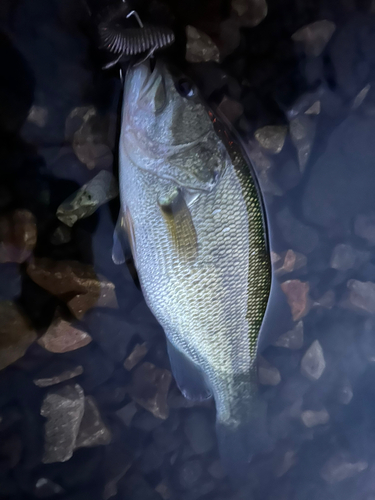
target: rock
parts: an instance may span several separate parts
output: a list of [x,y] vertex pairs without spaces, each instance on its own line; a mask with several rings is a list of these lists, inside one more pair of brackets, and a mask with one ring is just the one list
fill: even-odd
[[307,25],[299,29],[292,35],[292,39],[296,42],[303,44],[306,54],[315,57],[319,56],[321,54],[334,33],[336,26],[333,22],[326,20],[321,20]]
[[36,386],[40,387],[45,387],[57,384],[73,378],[82,374],[83,372],[83,367],[67,360],[56,360],[51,362],[47,367],[40,371],[33,381]]
[[57,210],[56,215],[59,220],[68,226],[71,227],[80,219],[89,217],[102,205],[118,196],[118,188],[117,183],[112,173],[102,170],[86,184],[85,184],[62,203]]
[[235,100],[231,99],[226,96],[224,96],[218,107],[218,111],[221,113],[232,123],[236,122],[240,117],[243,113],[244,110],[242,104]]
[[15,263],[10,263],[6,264],[2,264],[0,267],[0,302],[4,300],[14,300],[19,298],[21,294],[22,289],[21,274],[20,266]]
[[163,482],[161,482],[156,486],[155,491],[161,496],[163,500],[169,500],[171,497],[171,493],[167,485]]
[[333,290],[329,290],[323,294],[319,299],[312,304],[312,307],[322,307],[326,309],[332,309],[332,308],[335,304],[335,294]]
[[115,412],[115,413],[127,427],[129,427],[134,416],[137,412],[138,410],[136,404],[132,401],[126,405]]
[[338,244],[334,249],[331,258],[331,262],[330,264],[332,268],[343,271],[347,271],[348,270],[364,263],[371,257],[369,252],[355,250],[351,245],[345,244]]
[[247,152],[254,168],[257,174],[258,180],[262,189],[263,193],[269,193],[273,195],[280,196],[282,192],[279,186],[272,180],[271,175],[273,168],[273,162],[265,155],[260,146],[258,142],[254,140],[249,140],[248,145]]
[[103,500],[107,500],[117,494],[118,488],[117,484],[130,468],[132,464],[132,459],[128,449],[127,449],[122,440],[115,439],[110,445],[105,448],[105,454],[104,471],[105,485],[103,493]]
[[37,238],[37,229],[35,217],[30,211],[18,209],[6,216],[0,216],[0,263],[5,263],[10,262],[21,263],[29,258],[36,244]]
[[26,318],[19,307],[14,302],[8,301],[0,301],[0,370],[11,364],[23,356],[30,345],[36,340],[37,336]]
[[349,294],[348,301],[350,306],[355,309],[361,311],[367,312],[371,314],[375,314],[375,283],[369,281],[363,282],[358,280],[352,279],[347,282],[347,286],[349,290]]
[[17,466],[21,459],[23,450],[23,443],[20,435],[16,434],[11,434],[3,437],[0,446],[0,455],[1,459],[7,462],[7,466],[11,469]]
[[288,303],[291,309],[292,317],[294,321],[297,321],[303,317],[309,312],[311,305],[311,300],[309,297],[309,291],[310,287],[308,282],[303,282],[299,280],[289,280],[281,283],[281,289],[285,294],[287,298]]
[[369,85],[368,83],[357,95],[354,99],[352,106],[352,109],[358,109],[361,105],[365,99],[371,87],[370,83]]
[[164,459],[164,455],[160,449],[153,443],[150,443],[143,451],[141,459],[141,469],[144,474],[149,474],[157,469],[161,470],[163,465]]
[[141,475],[134,473],[132,475],[128,474],[124,480],[125,481],[121,481],[121,487],[119,497],[124,499],[131,500],[160,500],[160,496]]
[[45,107],[33,105],[30,109],[29,113],[27,117],[27,121],[41,128],[42,128],[47,124],[48,118],[48,111]]
[[53,295],[54,295],[67,302],[68,307],[77,318],[81,319],[87,311],[93,307],[118,307],[117,302],[114,284],[94,272],[93,266],[75,261],[56,261],[46,258],[35,258],[29,264],[26,271],[29,276],[33,281]]
[[84,394],[82,389],[78,384],[74,384],[56,388],[48,392],[44,398],[40,412],[42,416],[46,417],[47,421],[45,425],[45,447],[42,462],[46,463],[63,462],[68,460],[72,457],[75,444],[84,411]]
[[47,350],[54,353],[63,353],[78,349],[90,343],[92,340],[91,336],[85,331],[83,329],[74,327],[71,323],[65,320],[61,316],[57,315],[46,332],[38,339],[38,343]]
[[73,361],[78,362],[83,366],[84,372],[80,379],[80,383],[85,391],[92,393],[93,389],[103,384],[110,379],[113,374],[115,367],[113,361],[103,354],[102,350],[93,342],[79,350],[69,352],[64,355]]
[[281,477],[285,474],[295,465],[297,461],[296,452],[293,450],[287,450],[283,456],[281,461],[277,466],[275,470],[275,475],[277,478]]
[[304,113],[308,115],[319,115],[321,110],[321,104],[320,100],[318,100],[314,102]]
[[151,432],[163,423],[162,419],[155,416],[147,411],[138,411],[133,418],[131,425],[133,427],[147,433]]
[[319,240],[318,234],[316,230],[304,224],[294,217],[289,208],[286,207],[278,212],[277,216],[276,216],[279,227],[285,240],[295,251],[302,252],[303,254],[307,254],[313,251],[318,244]]
[[208,417],[206,412],[198,410],[194,410],[186,416],[184,424],[184,432],[194,452],[198,454],[204,454],[209,452],[214,447],[215,443],[214,426]]
[[275,346],[282,347],[294,350],[300,349],[303,345],[304,340],[303,323],[302,321],[299,321],[293,329],[281,335],[273,344]]
[[100,413],[95,400],[92,396],[85,396],[84,403],[84,412],[79,429],[75,445],[75,448],[96,446],[101,445],[107,445],[111,440],[111,432],[105,425],[102,420]]
[[147,353],[148,352],[148,348],[146,343],[142,343],[144,344],[136,344],[131,353],[126,359],[124,363],[124,366],[126,370],[131,371],[144,357]]
[[265,126],[259,129],[257,129],[254,135],[257,140],[262,148],[266,149],[268,153],[275,154],[280,153],[284,145],[285,140],[287,132],[287,127],[282,125],[280,126],[274,126]]
[[226,475],[226,473],[224,469],[220,460],[214,460],[209,466],[207,469],[208,472],[214,479],[219,480],[223,479]]
[[306,256],[302,254],[289,249],[288,251],[280,255],[279,259],[277,260],[277,264],[275,267],[275,272],[276,276],[282,276],[286,274],[297,270],[302,268],[306,266],[307,260]]
[[304,425],[309,428],[313,427],[317,425],[322,425],[327,424],[330,418],[329,414],[326,409],[319,410],[321,411],[306,410],[301,413],[301,419]]
[[353,391],[351,386],[349,382],[348,381],[342,385],[339,389],[337,394],[337,398],[340,403],[346,405],[350,403],[353,397]]
[[182,464],[179,469],[178,473],[179,483],[182,488],[186,490],[189,490],[198,482],[202,475],[203,471],[202,466],[200,461],[196,459],[191,459]]
[[38,498],[49,498],[53,496],[65,493],[64,489],[58,484],[49,479],[44,477],[40,477],[35,484],[34,491],[34,495]]
[[162,419],[167,419],[169,412],[167,401],[168,392],[172,378],[171,373],[167,370],[158,368],[150,362],[144,362],[133,371],[132,381],[129,392],[134,401],[150,412],[156,417]]
[[299,164],[301,172],[304,172],[306,166],[311,153],[312,145],[315,135],[315,130],[316,128],[315,123],[312,118],[308,115],[300,115],[290,121],[290,133],[292,141],[297,151]]
[[263,385],[270,385],[274,386],[279,384],[281,380],[281,376],[279,370],[275,367],[270,364],[264,357],[260,356],[259,355],[258,375],[259,383]]
[[219,33],[220,43],[220,53],[222,58],[224,58],[232,53],[239,46],[241,39],[238,21],[229,18],[220,23]]
[[375,212],[367,215],[357,215],[354,226],[354,231],[356,235],[363,238],[367,240],[370,245],[375,245]]
[[368,463],[365,461],[351,462],[342,452],[330,458],[321,468],[320,475],[327,483],[332,484],[340,482],[346,479],[354,476],[359,473],[368,468]]
[[51,243],[56,246],[65,244],[70,242],[71,240],[71,229],[68,227],[64,225],[59,225],[53,233],[50,239]]
[[186,28],[187,45],[186,46],[186,60],[191,63],[199,63],[213,61],[218,63],[220,58],[219,50],[212,40],[208,35],[192,26],[188,25]]
[[315,340],[310,346],[307,350],[303,357],[301,361],[301,374],[313,381],[318,380],[324,372],[326,365],[324,357],[323,350],[318,340]]
[[268,11],[266,0],[232,0],[231,6],[232,8],[232,16],[238,21],[241,26],[250,27],[254,27],[258,25],[266,16]]

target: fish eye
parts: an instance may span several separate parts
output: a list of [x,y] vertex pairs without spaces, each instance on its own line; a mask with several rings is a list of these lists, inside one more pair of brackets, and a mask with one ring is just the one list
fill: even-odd
[[186,78],[181,78],[176,82],[175,86],[177,91],[182,97],[189,98],[194,97],[195,93],[194,87],[191,81]]

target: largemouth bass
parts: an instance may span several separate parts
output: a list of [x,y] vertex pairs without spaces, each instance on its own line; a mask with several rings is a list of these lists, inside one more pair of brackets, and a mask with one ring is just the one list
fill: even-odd
[[[216,404],[218,435],[223,457],[228,462],[248,461],[262,433],[251,425],[266,417],[259,409],[259,400],[256,395],[256,360],[258,336],[267,304],[270,288],[271,274],[262,207],[256,184],[242,153],[221,125],[207,109],[194,87],[185,79],[179,79],[159,61],[152,71],[149,62],[128,69],[125,83],[120,141],[120,187],[122,211],[120,228],[126,228],[140,282],[147,304],[165,331],[172,370],[179,388],[187,398],[200,400],[213,396]],[[115,250],[114,260],[121,261]]]

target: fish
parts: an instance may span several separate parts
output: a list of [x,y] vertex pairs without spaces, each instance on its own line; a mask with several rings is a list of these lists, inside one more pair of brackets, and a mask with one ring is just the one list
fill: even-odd
[[[266,423],[266,408],[257,391],[257,354],[258,338],[268,301],[271,283],[271,272],[266,223],[261,195],[251,167],[238,142],[233,139],[227,127],[209,109],[192,82],[158,59],[154,64],[150,61],[128,68],[124,88],[119,145],[119,176],[121,211],[117,231],[126,231],[145,300],[165,332],[172,371],[179,389],[186,398],[197,401],[214,398],[216,409],[216,425],[220,452],[224,462],[235,474],[246,469],[254,454],[271,446]],[[118,235],[114,238],[113,258],[115,262],[124,262],[119,244],[122,237]]]

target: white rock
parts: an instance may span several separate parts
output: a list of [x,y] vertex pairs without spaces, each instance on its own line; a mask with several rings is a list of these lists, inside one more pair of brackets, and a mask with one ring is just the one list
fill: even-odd
[[301,361],[301,373],[308,378],[313,381],[318,380],[324,372],[326,365],[323,352],[321,345],[318,340],[315,340],[307,350]]
[[330,418],[329,414],[326,409],[322,409],[324,410],[316,411],[310,410],[306,410],[301,413],[301,417],[302,421],[306,427],[310,428],[315,426],[318,425],[322,425],[327,424]]

